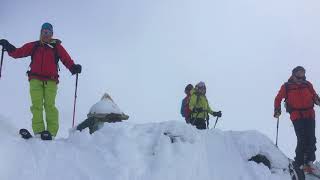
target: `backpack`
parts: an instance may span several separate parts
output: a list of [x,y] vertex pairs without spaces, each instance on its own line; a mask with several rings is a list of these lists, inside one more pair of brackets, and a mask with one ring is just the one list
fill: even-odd
[[[284,102],[284,106],[286,110],[287,113],[290,113],[294,111],[305,111],[313,108],[314,106],[306,108],[300,108],[302,109],[298,108],[300,109],[293,108],[289,105],[288,100],[289,83],[290,82],[287,82],[283,85],[285,85],[286,95]],[[308,89],[311,93],[310,86],[307,82],[306,85],[307,83],[307,87],[300,88],[300,89],[307,88],[308,88]]]
[[[56,46],[61,43],[61,41],[57,39],[53,39],[51,43],[47,44],[46,45],[50,47],[50,48],[53,52],[55,57],[55,61],[57,69],[57,73],[59,70],[60,72],[59,63],[60,58],[57,51]],[[41,46],[41,42],[40,41],[36,41],[34,42],[35,44],[31,52],[31,61],[29,65],[30,69],[30,70],[27,71],[28,76],[29,75],[33,75],[38,76],[40,75],[35,74],[30,71],[31,69],[31,65],[33,64],[34,60],[34,55],[38,48]]]
[[[189,104],[191,96],[188,96],[184,98],[182,102],[181,111],[181,115],[186,118],[190,118],[190,116]],[[187,114],[188,112],[189,114]]]

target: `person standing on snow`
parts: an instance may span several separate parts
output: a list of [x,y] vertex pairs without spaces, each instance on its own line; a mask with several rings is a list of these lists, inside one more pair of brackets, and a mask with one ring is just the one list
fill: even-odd
[[[40,135],[43,140],[51,140],[52,136],[56,136],[59,128],[58,116],[59,116],[58,110],[55,105],[55,101],[57,92],[57,85],[59,81],[58,69],[59,71],[58,63],[59,59],[70,71],[73,75],[81,72],[81,65],[75,63],[61,44],[61,41],[57,39],[53,39],[53,26],[49,23],[44,23],[41,28],[39,41],[31,42],[27,43],[20,48],[16,48],[5,39],[1,39],[0,43],[7,51],[9,55],[14,58],[21,58],[31,56],[30,70],[27,73],[29,78],[30,92],[32,102],[31,111],[33,116],[32,121],[32,128],[35,135]],[[43,118],[43,109],[45,109],[47,129],[45,126]],[[29,134],[27,138],[31,137],[30,132]]]
[[189,108],[189,103],[191,95],[191,90],[193,89],[193,85],[192,84],[188,84],[185,88],[185,89],[184,93],[185,91],[186,96],[182,101],[180,113],[181,113],[182,117],[184,117],[187,124],[191,123],[190,122],[190,118],[191,110]]
[[285,104],[287,112],[290,113],[290,118],[293,124],[294,128],[297,138],[297,144],[295,152],[296,154],[294,165],[299,168],[304,170],[306,172],[311,173],[316,168],[313,164],[316,158],[315,154],[316,148],[315,125],[315,117],[314,104],[320,105],[320,99],[314,90],[313,86],[310,82],[306,80],[305,70],[302,66],[298,66],[292,70],[292,74],[288,81],[282,85],[280,90],[277,95],[275,99],[274,106],[274,117],[278,119],[281,114],[281,103],[282,99],[285,99]]
[[199,82],[191,92],[191,96],[189,104],[189,108],[191,111],[191,124],[195,126],[196,126],[197,129],[206,129],[206,120],[209,120],[209,115],[207,114],[210,114],[216,117],[221,117],[222,115],[221,111],[215,112],[210,108],[208,101],[206,97],[206,87],[204,82]]

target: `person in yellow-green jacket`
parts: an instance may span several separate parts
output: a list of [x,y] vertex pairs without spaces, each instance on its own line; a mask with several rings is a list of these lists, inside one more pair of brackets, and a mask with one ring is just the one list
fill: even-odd
[[204,82],[199,82],[191,92],[191,96],[189,104],[189,107],[191,111],[191,124],[195,126],[196,126],[197,129],[205,129],[207,128],[206,124],[206,120],[209,120],[209,114],[210,114],[216,117],[221,117],[222,115],[221,111],[216,112],[211,109],[209,105],[208,101],[206,97],[206,87]]

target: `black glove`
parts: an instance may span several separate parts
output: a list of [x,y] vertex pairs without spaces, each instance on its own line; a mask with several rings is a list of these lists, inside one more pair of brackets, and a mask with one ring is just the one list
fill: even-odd
[[213,112],[213,116],[221,118],[219,117],[222,117],[222,112],[220,111],[216,112]]
[[194,108],[194,111],[198,113],[203,112],[203,108]]
[[275,108],[274,112],[274,116],[275,118],[279,118],[281,114],[281,109],[279,108]]
[[80,74],[82,69],[81,65],[79,64],[75,64],[71,67],[70,71],[72,74],[72,75],[76,74]]
[[1,39],[0,41],[0,45],[4,47],[3,48],[9,52],[11,52],[15,50],[17,48],[11,44],[5,39]]

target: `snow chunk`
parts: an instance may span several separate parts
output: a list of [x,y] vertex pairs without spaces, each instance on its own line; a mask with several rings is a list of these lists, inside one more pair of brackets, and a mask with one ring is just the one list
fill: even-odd
[[118,106],[112,99],[109,94],[105,93],[99,102],[98,102],[91,107],[89,114],[108,114],[113,113],[118,114],[122,114],[122,112]]

